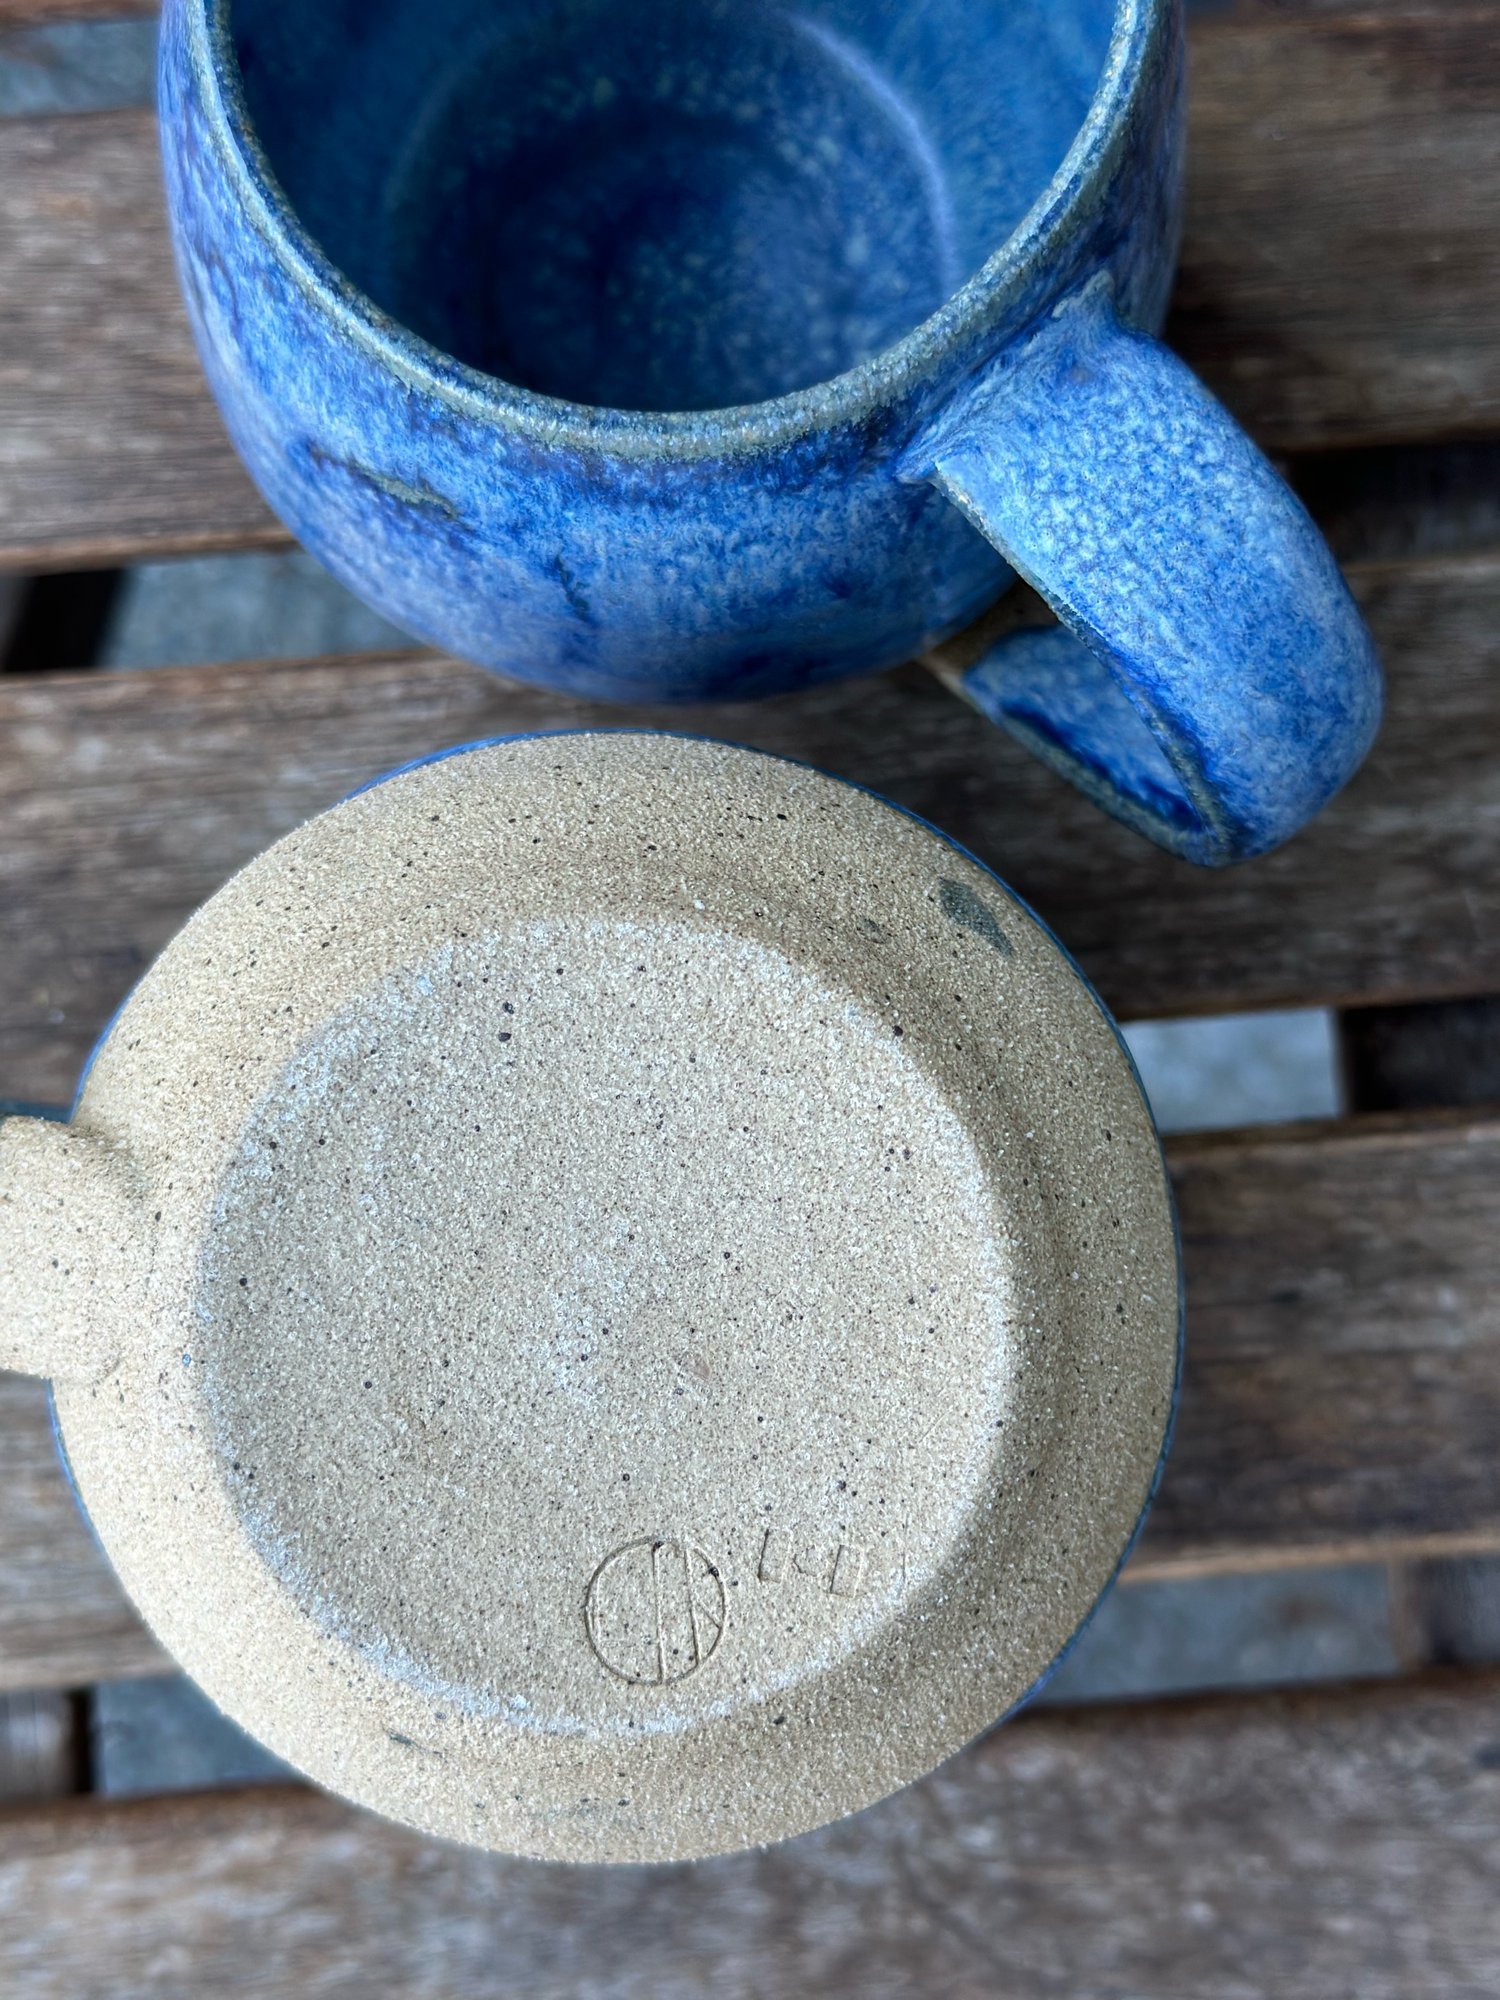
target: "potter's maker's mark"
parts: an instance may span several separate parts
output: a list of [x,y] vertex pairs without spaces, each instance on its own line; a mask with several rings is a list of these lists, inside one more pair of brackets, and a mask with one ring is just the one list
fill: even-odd
[[761,1584],[780,1584],[793,1573],[814,1579],[829,1595],[847,1598],[859,1595],[865,1580],[866,1549],[838,1535],[830,1537],[804,1537],[798,1527],[787,1528],[774,1524],[764,1531],[757,1574]]
[[646,1537],[617,1548],[600,1563],[588,1585],[585,1604],[586,1632],[595,1655],[610,1672],[631,1684],[659,1686],[686,1679],[713,1656],[726,1623],[726,1600],[719,1569],[697,1545],[677,1537]]

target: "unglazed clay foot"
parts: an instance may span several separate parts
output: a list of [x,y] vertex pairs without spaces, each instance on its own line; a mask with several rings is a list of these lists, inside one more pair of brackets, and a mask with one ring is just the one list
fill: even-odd
[[680,1859],[784,1837],[863,1806],[928,1770],[1024,1697],[1077,1629],[1121,1562],[1158,1474],[1175,1389],[1180,1291],[1170,1199],[1151,1118],[1109,1018],[1053,939],[995,877],[925,824],[815,770],[702,740],[620,732],[507,740],[397,773],[281,841],[212,898],[144,979],[98,1051],[70,1127],[12,1120],[0,1128],[0,1361],[49,1376],[81,1498],[126,1587],[163,1643],[227,1713],[319,1783],[425,1831],[525,1854],[589,1860]]

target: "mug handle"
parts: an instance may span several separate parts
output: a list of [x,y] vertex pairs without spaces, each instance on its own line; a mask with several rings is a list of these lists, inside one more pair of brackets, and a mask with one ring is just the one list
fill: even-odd
[[0,1118],[0,1368],[83,1385],[100,1381],[138,1330],[144,1308],[149,1259],[145,1205],[140,1179],[126,1155],[71,1126],[48,1119],[12,1115]]
[[1266,852],[1297,832],[1354,773],[1374,738],[1382,710],[1381,673],[1371,639],[1332,555],[1298,499],[1216,399],[1166,347],[1119,322],[1107,278],[1060,306],[1023,347],[1008,351],[947,406],[907,460],[906,476],[927,479],[950,499],[1057,612],[1058,627],[1009,633],[958,680],[961,693],[1109,812],[1188,861],[1221,866]]

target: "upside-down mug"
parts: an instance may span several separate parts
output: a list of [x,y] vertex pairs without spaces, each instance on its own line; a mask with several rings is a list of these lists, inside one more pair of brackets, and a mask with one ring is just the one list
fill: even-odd
[[1329,553],[1297,500],[1219,405],[1153,336],[1165,311],[1178,231],[1184,35],[1175,0],[677,0],[167,0],[161,58],[162,124],[175,246],[197,343],[234,440],[275,511],[336,576],[413,633],[502,672],[606,701],[741,699],[892,664],[957,631],[1020,573],[1057,612],[1057,626],[1012,635],[965,677],[977,704],[1108,809],[1183,856],[1218,863],[1260,852],[1292,834],[1356,768],[1379,721],[1379,672],[1365,628]]
[[228,1714],[322,1784],[430,1832],[553,1858],[665,1860],[771,1840],[864,1805],[929,1769],[1032,1689],[1111,1581],[1156,1484],[1175,1395],[1181,1300],[1171,1197],[1149,1111],[1108,1015],[1051,937],[992,874],[921,821],[806,767],[696,739],[627,733],[521,738],[399,772],[289,835],[225,886],[164,951],[97,1050],[69,1125],[17,1118],[0,1123],[0,1362],[52,1378],[61,1436],[96,1533],[154,1632]]

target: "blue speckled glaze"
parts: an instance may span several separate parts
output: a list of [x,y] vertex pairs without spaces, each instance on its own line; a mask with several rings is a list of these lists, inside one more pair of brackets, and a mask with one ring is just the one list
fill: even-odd
[[930,450],[935,480],[1043,591],[1062,620],[1059,628],[1013,634],[966,676],[969,696],[1103,805],[1191,860],[1208,863],[1247,857],[1279,844],[1319,810],[1366,753],[1381,716],[1380,672],[1367,631],[1328,549],[1287,485],[1188,369],[1157,341],[1120,327],[1103,283],[1087,290],[964,397]]
[[1152,341],[1171,283],[1180,191],[1182,32],[1176,0],[677,0],[317,0],[167,0],[161,48],[162,128],[174,238],[194,332],[234,440],[276,512],[344,582],[414,633],[507,674],[606,701],[743,698],[891,665],[962,627],[1021,569],[1056,606],[1070,635],[1011,649],[969,678],[975,701],[1142,831],[1197,860],[1233,859],[1284,839],[1355,767],[1376,725],[1379,675],[1347,593],[1304,514],[1215,404]]

